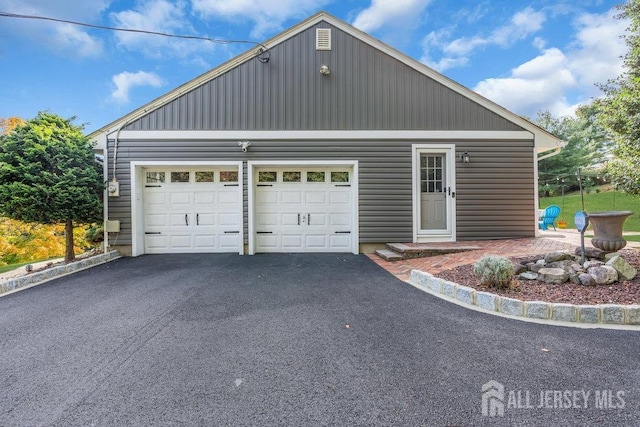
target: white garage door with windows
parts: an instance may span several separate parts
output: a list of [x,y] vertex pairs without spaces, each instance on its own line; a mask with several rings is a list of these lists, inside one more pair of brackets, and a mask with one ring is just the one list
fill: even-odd
[[210,167],[188,168],[176,166],[161,168],[145,168],[143,172],[144,187],[143,192],[144,251],[149,254],[166,253],[228,252],[242,252],[242,195],[241,180],[236,167]]
[[354,167],[347,165],[290,165],[260,166],[252,168],[253,194],[253,252],[357,252],[357,206],[356,202],[357,188],[355,184]]

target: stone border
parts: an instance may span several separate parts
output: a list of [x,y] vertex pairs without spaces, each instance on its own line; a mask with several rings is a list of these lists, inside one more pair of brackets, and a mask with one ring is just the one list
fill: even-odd
[[558,303],[549,303],[541,301],[523,301],[481,291],[436,277],[431,274],[416,270],[412,270],[409,283],[418,288],[437,297],[454,302],[460,305],[490,313],[502,315],[522,320],[539,321],[546,323],[567,326],[575,325],[599,327],[606,327],[615,325],[636,326],[640,325],[640,305],[621,305],[613,304],[591,305],[578,305]]
[[118,251],[114,250],[109,252],[86,258],[72,263],[55,266],[36,272],[19,277],[14,278],[0,283],[0,297],[19,290],[37,285],[58,277],[76,272],[120,258]]

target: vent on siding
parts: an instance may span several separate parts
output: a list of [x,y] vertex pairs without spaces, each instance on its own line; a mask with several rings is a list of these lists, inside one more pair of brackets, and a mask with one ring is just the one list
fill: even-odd
[[316,31],[316,50],[331,50],[331,28],[317,28]]

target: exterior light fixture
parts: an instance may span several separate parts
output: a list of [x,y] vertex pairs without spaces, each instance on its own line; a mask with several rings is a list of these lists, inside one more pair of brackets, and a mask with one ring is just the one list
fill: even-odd
[[460,155],[460,159],[462,163],[470,163],[470,157],[468,153],[466,151]]
[[323,64],[320,68],[320,73],[323,75],[329,75],[331,72],[328,66],[324,65]]

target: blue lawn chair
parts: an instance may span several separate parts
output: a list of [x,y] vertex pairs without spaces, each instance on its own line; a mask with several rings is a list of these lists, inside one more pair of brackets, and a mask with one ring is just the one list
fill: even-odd
[[543,215],[539,218],[538,225],[541,230],[547,230],[549,225],[553,226],[553,229],[556,230],[555,221],[559,215],[561,211],[560,207],[556,205],[551,205],[544,209]]

